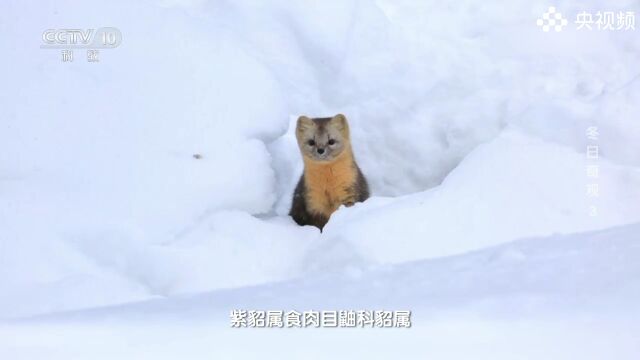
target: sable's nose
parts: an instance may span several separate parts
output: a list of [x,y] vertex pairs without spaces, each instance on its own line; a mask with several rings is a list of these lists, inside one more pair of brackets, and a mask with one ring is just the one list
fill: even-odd
[[322,154],[326,151],[322,148],[318,148],[317,150],[318,154]]

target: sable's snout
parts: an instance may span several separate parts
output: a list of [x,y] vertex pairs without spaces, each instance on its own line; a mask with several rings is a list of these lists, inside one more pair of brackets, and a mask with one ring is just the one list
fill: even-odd
[[318,148],[317,150],[318,154],[322,154],[326,151],[322,148]]

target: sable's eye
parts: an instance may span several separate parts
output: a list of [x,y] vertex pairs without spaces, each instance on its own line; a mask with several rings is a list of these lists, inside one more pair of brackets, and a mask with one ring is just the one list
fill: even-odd
[[334,139],[330,139],[328,142],[328,145],[333,145],[335,144],[335,140]]
[[315,145],[315,141],[313,140],[308,140],[307,144],[310,146],[314,146]]

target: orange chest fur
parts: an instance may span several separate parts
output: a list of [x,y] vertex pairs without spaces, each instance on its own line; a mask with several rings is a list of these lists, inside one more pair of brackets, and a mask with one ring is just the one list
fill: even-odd
[[353,186],[356,181],[356,171],[350,158],[344,158],[328,164],[316,163],[309,162],[305,163],[305,172],[306,198],[308,210],[329,217],[340,205],[353,201]]

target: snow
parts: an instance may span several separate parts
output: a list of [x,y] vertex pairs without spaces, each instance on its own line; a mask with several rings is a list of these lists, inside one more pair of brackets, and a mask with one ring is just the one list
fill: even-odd
[[[0,325],[0,340],[7,358],[39,358],[64,359],[90,357],[101,358],[153,356],[159,359],[187,356],[194,359],[231,356],[240,359],[278,354],[284,358],[308,357],[314,359],[357,356],[384,359],[392,355],[413,358],[422,353],[447,359],[466,358],[480,354],[485,358],[509,359],[514,357],[564,359],[574,358],[599,359],[611,356],[622,359],[634,359],[640,349],[637,340],[639,309],[635,305],[640,294],[639,223],[602,231],[524,239],[466,254],[383,267],[363,273],[322,273],[297,280],[254,287],[214,291],[96,309],[48,315]],[[230,328],[228,314],[231,309],[273,309],[302,311],[312,309],[405,309],[410,307],[413,312],[411,329],[316,329],[312,328],[270,329]]]
[[[571,25],[561,33],[543,33],[534,22],[549,6],[543,1],[484,2],[362,1],[287,2],[176,0],[96,3],[63,1],[10,2],[0,5],[0,116],[0,358],[136,358],[148,353],[169,358],[184,354],[250,357],[256,350],[244,347],[247,337],[270,351],[292,338],[291,356],[302,353],[313,339],[338,342],[345,356],[360,354],[347,344],[388,344],[374,355],[415,354],[416,341],[426,341],[427,353],[443,358],[465,358],[474,353],[508,360],[524,352],[532,358],[632,358],[640,352],[632,335],[638,335],[638,244],[640,216],[640,39],[635,31],[575,31],[570,18],[581,11],[640,11],[638,3],[623,0],[610,3],[563,1],[557,4]],[[329,116],[340,112],[348,115],[356,157],[375,194],[367,202],[335,212],[323,233],[312,227],[298,227],[287,215],[293,189],[303,168],[293,132],[298,115]],[[405,307],[415,312],[415,328],[407,331],[230,331],[227,311],[244,306],[260,308]],[[39,49],[40,33],[49,28],[94,28],[116,26],[124,36],[120,48],[101,51],[99,64],[87,63],[79,50],[73,63],[61,63],[59,50]],[[588,126],[599,128],[599,197],[586,197]],[[589,205],[597,204],[599,216],[589,217]],[[333,355],[328,347],[316,357]],[[457,349],[461,337],[469,348]]]
[[370,256],[380,262],[398,262],[450,255],[497,244],[522,237],[550,235],[554,233],[569,233],[609,227],[639,221],[638,204],[640,190],[636,184],[640,184],[640,172],[638,168],[616,165],[604,160],[599,161],[600,176],[597,182],[602,189],[610,189],[598,197],[599,216],[592,218],[587,212],[591,199],[585,195],[586,178],[584,155],[566,147],[551,143],[507,129],[498,137],[489,143],[481,145],[470,154],[448,175],[440,186],[423,192],[392,200],[385,204],[365,203],[347,211],[339,211],[334,214],[323,235],[332,246],[343,240],[349,242],[356,252]]

